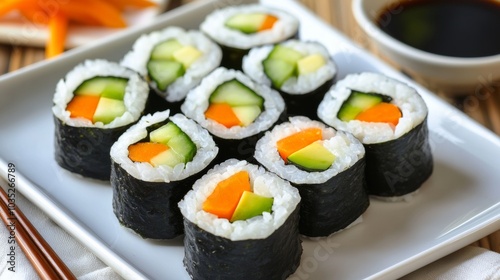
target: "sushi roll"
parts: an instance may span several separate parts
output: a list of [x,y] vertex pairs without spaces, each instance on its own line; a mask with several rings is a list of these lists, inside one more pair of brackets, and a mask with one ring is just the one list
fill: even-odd
[[256,142],[263,133],[285,116],[285,103],[279,93],[266,86],[257,84],[240,71],[223,68],[218,68],[204,79],[199,86],[189,92],[181,108],[183,113],[197,122],[211,133],[221,151],[218,162],[231,158],[252,159]]
[[318,109],[318,116],[327,124],[337,129],[351,132],[364,144],[366,151],[366,175],[368,190],[371,195],[390,200],[408,199],[431,176],[433,169],[433,160],[428,138],[427,117],[428,111],[425,103],[415,89],[403,83],[377,73],[361,73],[349,75],[344,79],[336,84],[325,96]]
[[199,178],[208,167],[216,156],[218,149],[208,132],[191,120],[180,114],[169,117],[169,110],[142,117],[140,121],[125,132],[111,148],[112,167],[111,172],[111,185],[113,189],[113,210],[120,223],[145,238],[156,239],[171,239],[183,233],[182,216],[177,205],[182,198],[191,188],[194,181]]
[[290,115],[303,115],[313,119],[317,119],[316,111],[318,106],[324,95],[331,86],[337,73],[337,69],[326,48],[322,45],[316,42],[306,42],[293,39],[282,43],[253,48],[243,59],[243,72],[259,83],[271,86],[280,92],[284,98],[287,106],[287,113]]
[[226,7],[215,11],[207,16],[200,26],[200,30],[206,34],[212,39],[219,44],[223,51],[223,55],[222,66],[240,70],[243,56],[253,47],[281,42],[298,36],[299,22],[297,18],[281,10],[257,4],[243,5]]
[[297,269],[301,258],[302,250],[298,229],[300,194],[286,181],[256,165],[234,159],[230,159],[213,168],[193,185],[193,189],[183,199],[179,204],[180,210],[184,218],[185,233],[184,244],[184,265],[191,279],[285,279]]
[[167,27],[165,29],[142,35],[134,44],[132,50],[127,53],[122,60],[121,64],[138,72],[148,81],[151,88],[156,94],[152,94],[154,98],[151,99],[157,104],[151,104],[151,107],[156,107],[150,111],[158,111],[168,108],[173,114],[179,112],[179,108],[188,91],[197,85],[203,77],[219,66],[222,58],[222,53],[218,45],[206,37],[203,33],[193,30],[187,31],[178,27]]
[[289,118],[289,121],[276,126],[257,142],[255,156],[258,162],[272,172],[289,181],[298,189],[302,199],[301,205],[299,229],[301,234],[312,237],[327,236],[361,220],[361,216],[369,206],[369,199],[366,191],[364,149],[362,144],[354,136],[349,133],[338,131],[321,123],[302,116],[297,116]]
[[103,60],[87,60],[70,71],[65,78],[58,82],[54,96],[52,109],[55,125],[55,160],[63,168],[83,176],[103,180],[109,180],[111,165],[109,154],[111,146],[126,129],[139,120],[143,113],[148,97],[148,85],[137,73],[116,63]]

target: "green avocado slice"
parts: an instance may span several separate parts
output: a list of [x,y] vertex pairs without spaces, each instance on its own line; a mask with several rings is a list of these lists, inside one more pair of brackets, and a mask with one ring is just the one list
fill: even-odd
[[265,197],[254,193],[249,191],[244,191],[232,216],[230,221],[244,220],[249,219],[256,216],[262,215],[263,212],[271,212],[274,199],[271,197]]
[[318,141],[317,141],[293,153],[287,158],[290,163],[293,164],[299,168],[308,171],[323,171],[328,169],[333,163],[336,157]]

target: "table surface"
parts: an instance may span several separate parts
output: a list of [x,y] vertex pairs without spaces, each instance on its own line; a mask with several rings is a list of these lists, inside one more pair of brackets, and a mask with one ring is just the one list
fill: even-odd
[[[500,81],[493,81],[491,84],[482,86],[474,92],[460,97],[449,95],[447,92],[435,91],[439,96],[446,100],[489,129],[500,135]],[[304,5],[313,11],[321,18],[344,33],[353,40],[377,55],[379,55],[376,49],[373,48],[367,38],[356,23],[351,12],[351,0],[300,0]],[[17,70],[23,67],[44,59],[44,49],[41,48],[0,44],[0,74]],[[496,252],[500,252],[500,230],[499,230],[471,244],[473,245],[485,248]],[[171,0],[171,4],[168,8],[172,8],[190,1],[191,0]]]

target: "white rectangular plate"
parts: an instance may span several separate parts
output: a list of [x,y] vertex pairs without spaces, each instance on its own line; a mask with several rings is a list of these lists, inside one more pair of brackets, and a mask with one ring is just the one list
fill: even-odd
[[[428,105],[430,134],[435,163],[434,173],[411,202],[388,203],[372,200],[361,224],[327,238],[316,240],[304,239],[303,246],[304,250],[301,265],[291,279],[387,279],[399,277],[464,246],[498,229],[500,225],[500,196],[498,162],[500,155],[500,139],[496,136],[432,94],[356,46],[338,32],[319,20],[297,2],[290,0],[273,1],[265,0],[265,4],[276,5],[296,15],[301,21],[301,38],[319,41],[327,46],[340,70],[339,79],[350,73],[365,71],[381,72],[410,84],[418,89]],[[130,279],[146,278],[155,279],[190,279],[182,265],[183,251],[182,236],[172,241],[158,242],[144,240],[119,225],[112,211],[112,192],[109,184],[79,177],[62,170],[54,161],[53,139],[52,98],[56,82],[77,64],[88,58],[105,58],[117,61],[122,57],[140,34],[171,25],[196,28],[206,14],[222,5],[220,1],[208,0],[187,5],[161,16],[154,23],[113,35],[102,42],[72,50],[57,59],[40,63],[0,78],[0,161],[1,175],[6,177],[6,163],[13,162],[24,176],[18,180],[18,189],[65,229],[124,277]]]
[[[44,46],[49,36],[47,25],[36,24],[25,19],[18,13],[14,11],[0,18],[0,42],[17,45]],[[66,47],[70,48],[83,45],[121,31],[123,29],[117,28],[109,28],[94,26],[85,26],[74,24],[70,24],[68,31],[68,35],[66,39]],[[129,9],[123,12],[124,19],[128,26],[139,26],[153,21],[155,17],[163,11],[168,4],[168,0],[151,0],[159,5],[158,6],[141,9]]]

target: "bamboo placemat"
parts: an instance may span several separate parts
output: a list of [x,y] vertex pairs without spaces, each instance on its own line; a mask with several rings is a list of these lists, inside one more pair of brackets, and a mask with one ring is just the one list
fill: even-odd
[[[442,97],[474,119],[496,133],[500,135],[500,81],[491,85],[482,87],[480,90],[469,95],[460,97],[448,97],[443,93],[439,93]],[[352,17],[350,0],[300,0],[304,5],[313,11],[321,18],[349,36],[350,38],[371,50],[365,36],[363,34]],[[0,44],[0,75],[9,72],[16,70],[44,59],[44,49],[32,47],[14,46],[4,45]],[[500,230],[499,230],[471,244],[478,246],[500,253]],[[179,5],[180,1],[173,0],[174,7]],[[181,2],[188,2],[191,0],[184,0]]]

